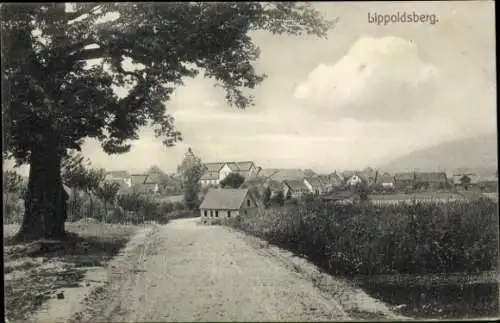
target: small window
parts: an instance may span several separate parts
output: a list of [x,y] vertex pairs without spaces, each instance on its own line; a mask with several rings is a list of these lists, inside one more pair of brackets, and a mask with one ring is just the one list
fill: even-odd
[[215,211],[215,217],[218,217],[218,211]]
[[231,211],[227,211],[228,218],[229,217],[231,217]]
[[248,198],[247,202],[247,206],[250,207],[250,201]]
[[204,210],[204,216],[207,217],[207,210]]

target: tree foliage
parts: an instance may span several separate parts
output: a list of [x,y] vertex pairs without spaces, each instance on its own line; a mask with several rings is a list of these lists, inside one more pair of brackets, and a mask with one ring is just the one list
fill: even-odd
[[3,171],[3,189],[4,193],[16,194],[20,194],[22,190],[23,184],[24,183],[23,179],[17,172],[8,170],[9,171]]
[[200,158],[196,156],[190,151],[191,153],[185,157],[179,168],[183,170],[182,176],[183,180],[184,202],[188,210],[194,210],[198,207],[200,202],[199,197],[201,191],[201,187],[200,180],[204,170],[204,167]]
[[67,157],[63,158],[62,163],[61,170],[63,183],[72,189],[85,190],[85,192],[88,185],[87,181],[88,177],[88,168],[90,164],[89,160],[82,155],[78,153],[70,153]]
[[117,183],[113,183],[105,182],[98,186],[96,190],[96,196],[104,202],[105,208],[105,214],[107,214],[107,208],[109,204],[113,205],[115,201],[118,192],[121,186]]
[[[287,3],[228,2],[222,3],[166,3],[159,5],[144,3],[77,3],[70,12],[64,3],[21,5],[2,5],[2,26],[5,93],[8,98],[1,106],[10,127],[5,143],[8,150],[20,162],[28,161],[33,148],[50,140],[58,149],[80,148],[84,138],[93,137],[101,141],[104,150],[110,153],[121,153],[130,150],[126,140],[137,139],[138,128],[152,122],[157,134],[165,138],[165,144],[171,145],[182,138],[173,126],[173,118],[165,114],[165,103],[184,77],[194,77],[202,70],[207,77],[215,79],[225,91],[228,103],[242,109],[252,103],[252,98],[244,95],[242,88],[253,88],[264,80],[264,75],[257,74],[251,62],[258,58],[259,50],[248,35],[249,31],[263,29],[276,33],[325,35],[332,23],[324,21],[308,4]],[[129,94],[121,98],[112,91],[115,86],[131,88]],[[86,69],[85,61],[102,58],[102,63]],[[104,16],[115,12],[118,18],[113,21],[99,23]],[[139,67],[134,71],[128,70],[123,64],[127,58]]]
[[230,173],[221,181],[220,182],[220,186],[223,188],[240,188],[242,184],[243,184],[245,180],[244,176],[238,173]]
[[[334,23],[326,21],[307,3],[283,2],[174,2],[158,4],[146,3],[93,3],[62,3],[6,4],[1,6],[2,104],[2,116],[4,121],[3,156],[13,157],[18,164],[30,163],[30,174],[26,212],[21,231],[24,236],[59,236],[64,233],[60,171],[62,158],[71,149],[80,150],[85,138],[93,138],[100,142],[105,152],[115,154],[129,152],[131,145],[130,140],[138,139],[138,130],[144,126],[150,125],[166,146],[171,146],[183,138],[175,128],[173,117],[166,113],[166,103],[176,88],[182,85],[185,78],[195,77],[201,72],[207,77],[215,80],[226,93],[226,100],[231,106],[242,109],[252,104],[252,97],[244,93],[244,89],[251,89],[263,81],[266,76],[256,72],[252,64],[259,56],[259,48],[252,42],[249,31],[266,30],[276,34],[310,34],[323,37]],[[126,89],[128,93],[118,96],[116,89]],[[127,61],[132,63],[133,69],[126,65]],[[96,64],[85,64],[91,60]],[[108,20],[114,14],[114,21]]]

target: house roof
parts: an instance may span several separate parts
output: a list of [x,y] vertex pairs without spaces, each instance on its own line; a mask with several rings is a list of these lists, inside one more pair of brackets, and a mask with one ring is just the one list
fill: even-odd
[[123,170],[119,170],[117,171],[109,171],[105,174],[107,175],[111,175],[111,177],[116,178],[128,178],[130,176],[128,172]]
[[354,175],[355,175],[360,172],[358,171],[350,170],[346,170],[341,173],[343,179],[346,180]]
[[133,174],[132,173],[131,178],[132,185],[141,184],[145,183],[147,181],[148,175],[146,174]]
[[272,180],[276,180],[274,181],[281,182],[287,180],[294,180],[306,178],[304,172],[300,169],[276,169],[276,172],[270,176],[268,177]]
[[208,172],[216,172],[220,171],[220,169],[226,164],[223,162],[212,162],[210,163],[205,163],[204,165]]
[[217,172],[206,172],[201,176],[201,180],[217,180],[219,177],[219,173]]
[[240,209],[241,205],[243,204],[244,200],[248,193],[248,189],[241,189],[226,188],[222,189],[209,189],[206,194],[200,206],[200,209],[215,209],[236,210]]
[[377,177],[377,183],[394,183],[395,181],[395,180],[394,176],[389,174],[390,173],[385,173]]
[[287,181],[282,182],[293,190],[302,189],[308,189],[303,180],[285,180]]
[[242,171],[246,171],[250,170],[250,169],[254,163],[253,161],[242,161],[240,162],[236,162],[237,167]]
[[150,173],[152,174],[148,174],[148,176],[145,181],[145,183],[158,183],[160,182],[161,174],[157,173]]
[[241,161],[237,162],[231,161],[227,161],[225,162],[216,162],[206,163],[204,164],[208,171],[211,172],[218,172],[223,167],[227,164],[228,166],[231,170],[236,172],[241,171],[246,171],[250,170],[251,166],[256,164],[252,161]]
[[361,172],[356,172],[345,178],[346,182],[347,181],[353,177],[355,176],[359,177],[362,181],[367,182],[368,182],[368,177],[364,174]]
[[270,177],[280,171],[276,169],[261,169],[259,173],[258,172],[258,177],[264,179]]
[[415,179],[415,173],[413,172],[406,172],[404,173],[396,173],[394,176],[394,177],[396,181],[413,180]]
[[379,175],[378,171],[371,169],[367,169],[369,170],[365,170],[359,173],[358,175],[360,175],[366,179],[376,179]]
[[335,172],[332,173],[327,176],[331,179],[330,180],[334,179],[332,180],[337,180],[341,181],[342,178]]
[[231,170],[231,171],[235,172],[239,172],[240,170],[238,166],[235,162],[228,162],[226,163]]
[[417,172],[419,173],[415,173],[415,177],[416,181],[421,182],[446,182],[447,180],[446,174],[443,172]]
[[313,187],[317,188],[322,187],[328,184],[325,181],[325,179],[318,176],[314,177],[309,177],[304,179]]

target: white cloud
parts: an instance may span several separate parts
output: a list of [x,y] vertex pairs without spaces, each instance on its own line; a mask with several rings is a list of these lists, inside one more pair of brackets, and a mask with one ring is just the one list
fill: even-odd
[[435,66],[422,62],[418,56],[416,47],[413,42],[397,37],[385,37],[381,38],[361,37],[336,64],[320,64],[308,75],[307,80],[298,84],[295,90],[295,97],[313,104],[317,112],[321,115],[351,117],[360,120],[405,120],[410,117],[418,110],[425,107],[432,100],[434,86],[433,82],[438,72]]

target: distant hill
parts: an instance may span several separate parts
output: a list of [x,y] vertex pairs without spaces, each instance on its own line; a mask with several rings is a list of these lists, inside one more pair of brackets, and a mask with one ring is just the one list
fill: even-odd
[[466,170],[480,172],[494,173],[497,169],[497,134],[489,135],[447,142],[431,147],[415,151],[405,156],[396,159],[385,165],[381,165],[380,169],[384,171],[395,172],[401,172],[414,170],[423,171],[449,171]]

